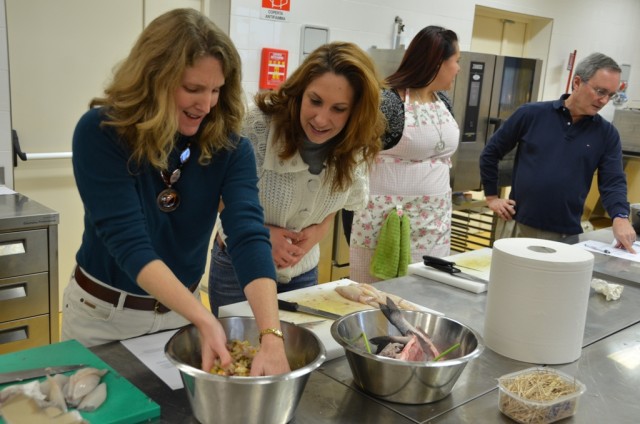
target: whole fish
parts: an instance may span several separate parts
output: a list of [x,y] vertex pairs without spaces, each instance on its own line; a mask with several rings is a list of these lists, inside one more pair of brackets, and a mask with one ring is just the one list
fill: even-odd
[[[386,304],[380,304],[380,308],[385,316],[400,332],[404,336],[415,336],[420,347],[425,354],[427,360],[435,358],[439,355],[439,351],[433,343],[428,335],[421,329],[415,327],[405,319],[400,309],[396,305],[391,298],[387,297]],[[417,355],[411,354],[412,358]],[[414,348],[412,345],[410,348]]]

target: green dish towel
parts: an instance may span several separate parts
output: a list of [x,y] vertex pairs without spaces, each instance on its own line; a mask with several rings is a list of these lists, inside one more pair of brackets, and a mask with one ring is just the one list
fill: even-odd
[[384,222],[379,235],[376,248],[371,262],[369,271],[371,275],[384,280],[406,275],[411,258],[410,247],[410,222],[408,217],[403,213],[401,209],[396,208],[390,212]]

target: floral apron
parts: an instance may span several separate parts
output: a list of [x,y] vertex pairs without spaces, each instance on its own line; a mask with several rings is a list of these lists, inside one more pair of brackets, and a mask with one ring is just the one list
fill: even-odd
[[441,100],[423,104],[410,101],[408,89],[405,96],[405,123],[402,137],[395,147],[380,152],[376,159],[370,175],[370,192],[368,204],[364,210],[355,211],[350,242],[350,278],[360,283],[378,281],[369,274],[369,266],[382,225],[388,214],[397,207],[407,214],[411,223],[411,249],[412,263],[422,261],[422,255],[445,256],[450,255],[450,242],[452,199],[450,181],[451,158],[458,146],[459,132],[457,124]]

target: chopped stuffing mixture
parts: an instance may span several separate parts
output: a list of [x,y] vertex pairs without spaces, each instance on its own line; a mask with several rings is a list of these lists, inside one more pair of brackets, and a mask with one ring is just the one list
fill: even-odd
[[258,351],[258,348],[253,346],[247,341],[232,340],[227,344],[227,348],[230,352],[232,357],[232,363],[227,367],[223,369],[220,365],[220,360],[216,359],[210,373],[225,376],[249,376],[251,368],[252,361]]

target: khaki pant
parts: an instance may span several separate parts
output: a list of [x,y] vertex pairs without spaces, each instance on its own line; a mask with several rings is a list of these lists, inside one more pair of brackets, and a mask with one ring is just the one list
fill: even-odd
[[[122,292],[118,306],[103,301],[89,294],[80,287],[72,275],[69,283],[64,292],[63,299],[62,330],[61,340],[75,339],[85,346],[89,347],[106,343],[113,341],[117,341],[170,329],[174,329],[190,324],[187,320],[177,313],[172,311],[162,314],[158,314],[153,311],[143,311],[123,308],[126,292]],[[195,290],[198,297],[199,290]]]
[[496,225],[495,236],[495,240],[506,238],[535,238],[556,241],[568,244],[574,244],[579,242],[579,235],[572,235],[564,234],[541,230],[519,223],[514,220],[506,221],[499,219]]

